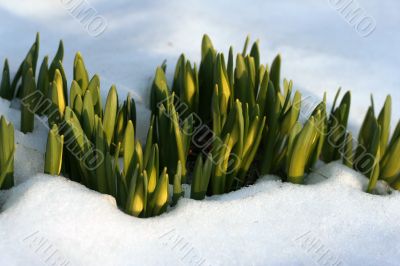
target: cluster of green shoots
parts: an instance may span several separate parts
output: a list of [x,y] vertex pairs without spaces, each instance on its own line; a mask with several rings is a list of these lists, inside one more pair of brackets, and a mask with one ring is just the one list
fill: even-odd
[[[150,104],[152,115],[153,142],[157,143],[160,149],[160,165],[169,169],[170,176],[175,173],[177,162],[182,166],[182,180],[191,184],[191,199],[202,199],[207,195],[215,195],[229,192],[253,183],[260,174],[277,174],[284,181],[301,184],[305,182],[305,178],[319,159],[327,163],[340,160],[343,164],[360,172],[370,179],[367,192],[373,192],[378,179],[383,180],[396,189],[400,189],[400,161],[395,158],[400,155],[400,121],[398,124],[389,143],[391,112],[391,99],[389,95],[379,116],[375,118],[373,105],[368,112],[357,141],[347,129],[351,100],[351,92],[346,92],[340,103],[336,106],[340,93],[339,89],[329,114],[327,111],[326,96],[307,114],[301,111],[302,97],[299,91],[293,92],[293,82],[284,80],[281,88],[280,70],[281,60],[279,54],[273,61],[270,67],[261,63],[258,41],[252,44],[249,54],[247,51],[249,39],[246,40],[243,51],[235,56],[231,47],[226,61],[224,54],[216,51],[209,37],[205,35],[202,40],[200,65],[193,64],[182,54],[178,60],[170,88],[166,79],[166,64],[157,68],[152,88]],[[300,115],[307,119],[305,123],[298,122]],[[256,174],[250,169],[257,169]]]
[[[224,54],[216,51],[209,37],[205,35],[202,40],[200,65],[193,64],[182,54],[178,60],[171,85],[167,81],[165,63],[157,68],[151,90],[150,108],[152,114],[146,141],[143,146],[135,136],[136,106],[130,95],[120,104],[115,86],[111,86],[104,107],[100,96],[100,78],[97,74],[90,77],[80,53],[76,54],[73,67],[73,81],[68,84],[63,66],[63,43],[61,42],[54,58],[49,66],[47,55],[43,60],[36,79],[36,68],[39,50],[39,36],[35,41],[11,83],[8,62],[5,61],[0,90],[0,96],[7,99],[21,98],[21,132],[31,132],[34,127],[34,115],[47,116],[49,130],[45,159],[44,172],[53,175],[61,174],[94,190],[114,196],[119,207],[127,213],[137,217],[149,217],[161,214],[176,203],[184,195],[182,184],[191,184],[190,198],[200,200],[208,196],[226,193],[254,183],[259,175],[274,174],[289,182],[303,184],[307,175],[319,159],[328,162],[340,160],[346,165],[363,173],[369,180],[368,192],[373,192],[378,179],[384,180],[395,189],[400,189],[400,143],[400,121],[390,139],[391,100],[389,96],[376,119],[373,104],[368,111],[360,132],[357,144],[347,129],[351,98],[350,92],[346,92],[337,108],[339,89],[329,115],[326,109],[326,95],[306,116],[302,112],[301,107],[303,99],[299,91],[293,91],[293,82],[280,79],[281,57],[277,55],[270,66],[261,63],[259,44],[255,42],[248,53],[249,38],[245,43],[243,51],[235,56],[231,46],[226,61]],[[8,125],[2,117],[0,132],[0,185],[10,186],[12,177],[14,146],[12,125]],[[298,121],[302,115],[305,119],[305,124]]]
[[[219,53],[215,50],[209,37],[205,35],[202,42],[202,57],[199,68],[181,55],[177,63],[171,89],[165,75],[165,64],[157,68],[151,92],[151,112],[155,121],[153,140],[158,143],[161,153],[160,166],[166,166],[173,173],[177,162],[181,162],[183,179],[191,183],[191,198],[202,199],[207,195],[215,195],[229,192],[253,183],[257,177],[250,169],[259,169],[260,174],[278,174],[285,180],[296,183],[303,183],[305,174],[309,171],[318,159],[324,142],[323,133],[327,127],[325,101],[318,104],[303,127],[298,121],[300,113],[301,95],[297,90],[292,98],[292,82],[284,80],[282,89],[280,86],[280,56],[276,57],[270,67],[260,63],[259,42],[255,42],[247,54],[248,38],[242,53],[238,53],[234,60],[233,49],[230,48],[227,62],[223,53]],[[195,161],[193,170],[189,172],[186,168],[190,160]]]
[[[34,128],[34,114],[47,118],[49,129],[45,157],[44,172],[53,175],[61,174],[90,188],[102,193],[106,193],[115,197],[119,207],[131,215],[143,217],[158,215],[166,210],[169,200],[169,179],[166,169],[160,171],[157,145],[148,140],[144,148],[135,136],[136,109],[134,100],[129,95],[120,105],[115,85],[110,88],[105,105],[102,104],[100,93],[100,77],[94,74],[90,79],[81,54],[76,54],[73,67],[73,79],[68,89],[68,84],[62,62],[64,53],[62,41],[50,66],[46,55],[43,60],[36,79],[35,72],[39,46],[39,35],[36,40],[21,65],[12,83],[8,82],[2,82],[1,97],[8,99],[20,98],[21,104],[21,132],[31,132]],[[10,80],[7,61],[5,67],[7,73],[2,80]],[[11,133],[0,135],[11,138]],[[3,168],[2,160],[4,156],[0,160],[0,164]],[[120,156],[123,163],[120,167]],[[14,169],[10,166],[6,169]]]
[[350,91],[345,94],[339,106],[336,109],[336,103],[339,93],[339,91],[335,98],[328,122],[328,130],[326,136],[326,141],[322,153],[321,159],[326,162],[338,160],[342,160],[343,164],[356,170],[364,174],[370,180],[366,191],[370,193],[374,191],[378,180],[383,180],[393,188],[400,191],[400,161],[398,158],[400,155],[400,122],[399,120],[391,138],[390,137],[391,129],[390,125],[391,117],[391,97],[387,96],[383,106],[377,118],[375,115],[375,111],[373,99],[371,96],[371,105],[368,110],[361,127],[357,141],[352,136],[347,130],[348,119],[350,110]]

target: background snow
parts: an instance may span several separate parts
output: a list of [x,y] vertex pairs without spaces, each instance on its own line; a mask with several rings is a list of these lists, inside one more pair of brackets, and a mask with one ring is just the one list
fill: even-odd
[[[355,129],[360,124],[369,103],[369,93],[374,93],[377,105],[381,106],[386,95],[390,93],[395,100],[400,98],[400,77],[397,72],[400,61],[400,53],[396,52],[400,44],[400,38],[398,26],[400,22],[400,3],[394,0],[384,1],[355,1],[370,16],[376,20],[376,30],[366,38],[362,38],[332,5],[332,0],[320,1],[316,0],[296,1],[274,1],[256,0],[249,3],[236,0],[227,2],[222,0],[200,1],[159,0],[133,3],[125,0],[116,0],[111,3],[105,0],[91,0],[86,2],[97,11],[98,15],[104,17],[108,25],[104,33],[95,38],[89,35],[84,25],[72,16],[65,3],[82,0],[60,1],[42,0],[38,1],[28,0],[10,1],[0,0],[0,17],[3,26],[0,30],[2,41],[0,58],[9,57],[11,67],[15,71],[34,39],[34,32],[40,31],[42,40],[41,45],[41,56],[47,54],[54,55],[59,39],[64,39],[66,50],[65,62],[67,74],[72,74],[71,67],[74,53],[79,50],[83,53],[87,67],[92,74],[99,73],[104,84],[102,92],[106,94],[110,84],[115,83],[120,90],[132,91],[138,101],[147,101],[148,88],[157,65],[166,58],[169,66],[168,71],[171,75],[179,54],[183,52],[192,60],[199,62],[201,35],[208,32],[218,50],[227,52],[231,43],[236,51],[241,51],[246,36],[250,34],[253,40],[260,39],[262,62],[271,63],[274,56],[280,52],[283,58],[283,76],[294,80],[295,87],[322,98],[323,91],[328,90],[328,99],[332,99],[336,89],[340,86],[353,92],[353,99],[351,117]],[[395,113],[400,114],[400,106],[394,105]]]
[[[0,193],[0,255],[0,265],[38,265],[67,262],[71,265],[109,265],[148,264],[191,265],[195,263],[187,258],[195,256],[206,265],[231,264],[245,265],[284,264],[322,264],[321,252],[328,250],[325,257],[330,265],[338,261],[344,264],[397,264],[400,258],[399,193],[388,196],[374,196],[361,192],[366,180],[345,167],[330,165],[318,171],[331,178],[323,181],[319,174],[310,176],[310,186],[299,186],[277,182],[265,177],[254,186],[232,193],[200,202],[185,199],[172,211],[160,217],[142,220],[125,215],[117,209],[113,200],[60,177],[39,176],[28,178],[42,169],[47,130],[45,126],[36,121],[34,133],[25,135],[17,131],[16,178],[19,185],[10,191]],[[107,20],[108,26],[103,34],[95,38],[89,35],[82,24],[70,14],[63,4],[69,1],[31,0],[8,1],[0,0],[0,61],[7,57],[13,74],[32,43],[37,30],[41,35],[40,59],[48,53],[52,59],[60,39],[64,39],[66,73],[71,78],[73,56],[76,51],[81,50],[90,74],[99,73],[102,81],[102,93],[105,97],[111,84],[116,84],[122,99],[128,91],[132,93],[138,103],[138,133],[143,139],[148,123],[148,113],[146,109],[149,88],[156,66],[167,58],[169,78],[178,57],[183,51],[191,61],[199,62],[201,37],[204,32],[209,34],[218,50],[227,51],[231,43],[237,52],[241,51],[246,34],[260,41],[262,61],[269,63],[278,52],[283,56],[282,76],[294,80],[295,87],[305,94],[320,97],[326,89],[331,101],[338,86],[352,90],[351,128],[356,132],[369,105],[369,94],[374,93],[376,106],[380,108],[386,95],[390,93],[393,99],[392,125],[399,119],[400,79],[398,72],[400,56],[397,50],[400,46],[399,23],[400,3],[396,1],[358,1],[359,5],[377,21],[376,31],[363,39],[332,6],[330,0],[286,1],[197,1],[159,0],[146,2],[91,0],[86,2]],[[9,102],[0,100],[0,111],[19,128],[19,111],[8,108]],[[52,247],[44,253],[43,242]],[[57,254],[45,261],[52,254],[49,250],[58,250]],[[192,249],[187,257],[184,252]],[[317,255],[315,247],[321,247]]]

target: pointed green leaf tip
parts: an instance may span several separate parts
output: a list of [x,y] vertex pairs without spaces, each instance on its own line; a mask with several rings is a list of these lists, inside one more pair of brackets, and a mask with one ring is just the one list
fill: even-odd
[[[259,41],[257,40],[253,45],[250,52],[250,56],[254,58],[255,65],[257,73],[259,73],[260,65],[260,56]],[[260,81],[259,78],[258,74],[257,77],[256,84],[258,85]]]
[[0,189],[7,189],[11,188],[14,184],[14,179],[13,175],[14,169],[14,155],[15,151],[14,134],[14,128],[12,123],[7,123],[5,118],[2,115],[0,118]]
[[130,180],[131,176],[132,176],[135,165],[134,164],[134,158],[135,138],[134,129],[132,121],[128,121],[128,123],[125,132],[123,143],[122,145],[124,153],[123,154],[123,174],[127,180]]
[[166,101],[168,97],[169,94],[168,87],[164,71],[161,67],[156,68],[156,72],[152,87],[151,93],[151,97],[150,102],[152,114],[156,115],[158,113],[157,109],[159,104],[163,104],[166,108],[167,104]]
[[[134,216],[139,217],[140,214],[145,212],[146,211],[147,199],[147,175],[146,171],[141,172],[143,173],[137,175],[137,178],[132,178],[131,183],[128,200],[129,200],[128,204],[126,205],[130,208],[128,208],[128,213],[132,214]],[[132,182],[136,182],[136,185],[132,184]],[[135,176],[137,171],[136,169],[135,174]]]
[[89,79],[88,75],[82,56],[80,52],[78,52],[75,57],[74,62],[74,74],[73,79],[78,82],[78,83],[83,91],[84,92],[85,92],[89,83]]
[[[32,68],[33,75],[34,77],[38,58],[39,48],[39,32],[38,34],[37,32],[35,41],[31,47],[23,61],[20,65],[15,75],[11,84],[11,90],[13,95],[21,78],[22,78],[22,83],[24,78],[23,76],[25,75],[29,68]],[[20,93],[19,90],[18,93]]]
[[150,204],[152,210],[151,214],[154,216],[158,215],[164,212],[166,209],[168,203],[169,187],[169,180],[166,167],[159,178],[155,192]]
[[270,79],[272,82],[276,91],[280,91],[280,74],[281,62],[281,58],[280,54],[278,54],[273,61],[270,71]]
[[242,52],[242,55],[245,56],[246,56],[248,45],[250,41],[250,35],[247,35],[244,45]]
[[[153,114],[151,117],[150,124],[148,129],[145,147],[144,152],[144,164],[147,168],[148,163],[151,158],[154,147],[153,146],[153,138],[154,130],[153,132],[154,125],[154,121],[155,117]],[[158,150],[158,147],[157,148]]]
[[44,172],[51,175],[59,175],[61,170],[63,151],[64,136],[58,134],[58,128],[56,124],[55,123],[50,131],[49,130],[46,149],[45,158]]
[[238,54],[237,57],[236,61],[235,76],[235,84],[234,88],[235,98],[239,99],[241,102],[246,103],[253,103],[254,99],[254,95],[253,91],[250,87],[249,80],[249,75],[244,58],[241,54]]
[[192,71],[189,61],[186,68],[186,70],[184,82],[184,92],[182,96],[184,100],[187,105],[192,109],[190,110],[194,110],[195,98],[196,93],[198,90],[196,83],[195,76],[193,75],[196,75],[193,70]]
[[11,89],[10,78],[10,74],[8,61],[9,60],[5,59],[0,86],[0,97],[10,100],[11,100],[13,96],[13,92]]
[[390,126],[391,114],[392,102],[391,97],[389,94],[386,99],[383,107],[378,117],[377,121],[381,129],[380,148],[381,153],[384,154],[389,140],[390,130]]
[[289,107],[288,111],[285,113],[282,124],[281,129],[282,133],[285,134],[289,134],[298,119],[300,114],[301,96],[300,92],[296,91],[295,94],[293,101],[293,105]]
[[[215,85],[214,80],[214,73],[216,56],[216,52],[210,39],[208,35],[204,35],[203,38],[201,48],[201,60],[200,67],[198,75],[199,83],[199,88],[201,88],[198,93],[199,93],[199,107],[198,112],[199,111],[198,115],[205,121],[210,120],[210,108],[208,105],[212,97],[213,91]],[[206,108],[203,107],[207,106]]]
[[116,119],[118,104],[118,97],[115,85],[112,85],[112,86],[109,91],[107,98],[105,107],[105,111],[103,119],[103,124],[107,139],[107,143],[110,147],[113,137],[115,124],[116,123]]
[[231,90],[227,75],[227,71],[224,65],[224,59],[222,54],[219,55],[217,62],[217,78],[218,90],[219,98],[220,96],[219,102],[221,113],[225,116],[226,116],[231,95]]
[[35,77],[37,63],[38,59],[39,52],[40,46],[40,35],[38,31],[36,34],[35,45],[35,49],[33,55],[32,67],[33,69],[33,74]]
[[56,69],[53,82],[53,88],[52,95],[53,103],[55,103],[58,107],[58,109],[61,119],[64,115],[66,105],[66,103],[63,86],[64,86],[63,81],[62,75],[59,69]]
[[83,105],[82,99],[83,95],[82,96],[82,91],[78,83],[74,80],[73,79],[70,89],[70,99],[69,106],[73,109],[75,113],[79,113],[79,117],[80,115],[82,110],[81,109],[77,110],[75,108],[75,101],[79,98]]
[[154,193],[156,187],[157,181],[157,179],[159,175],[159,155],[158,146],[157,144],[153,144],[152,149],[150,156],[150,157],[147,163],[146,170],[148,174],[148,192],[150,196]]
[[96,73],[89,82],[87,90],[91,92],[92,96],[92,102],[94,106],[94,112],[100,117],[104,116],[103,115],[102,106],[102,102],[100,92],[100,78]]
[[60,40],[58,49],[57,50],[56,54],[53,59],[50,65],[49,72],[50,76],[52,77],[54,74],[57,67],[58,62],[62,62],[63,61],[64,53],[64,49],[63,42],[64,41]]
[[201,55],[202,53],[202,61],[209,52],[210,51],[214,51],[214,48],[211,40],[207,34],[204,34],[202,40],[202,50]]
[[[37,81],[37,90],[38,90],[45,96],[49,95],[49,91],[50,79],[48,65],[48,58],[49,57],[45,56],[40,67],[39,73]],[[37,114],[42,115],[46,110],[45,102],[43,101],[47,100],[44,98],[40,105],[38,109]]]
[[316,118],[312,115],[306,123],[304,127],[296,138],[293,145],[292,154],[289,154],[289,160],[288,179],[290,182],[299,184],[303,183],[304,174],[307,166],[311,157],[312,150],[316,142],[317,131],[316,126]]

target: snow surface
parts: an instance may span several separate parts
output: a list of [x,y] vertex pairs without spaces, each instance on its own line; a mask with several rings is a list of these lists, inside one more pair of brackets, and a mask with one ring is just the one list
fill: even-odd
[[0,232],[0,265],[6,265],[12,262],[18,265],[42,265],[51,253],[45,251],[50,244],[53,250],[57,250],[57,264],[66,261],[73,265],[195,265],[198,261],[206,265],[250,265],[281,264],[312,265],[313,263],[331,265],[396,265],[400,257],[399,192],[386,196],[369,195],[361,190],[366,186],[365,178],[340,164],[333,163],[319,169],[329,178],[316,183],[317,177],[310,177],[314,184],[305,186],[282,183],[271,177],[264,177],[253,186],[221,196],[215,196],[201,202],[183,198],[176,207],[160,217],[147,219],[132,218],[118,210],[112,197],[97,193],[64,178],[41,175],[33,177],[9,192],[0,217],[0,228],[7,228]]
[[[383,196],[365,194],[366,179],[348,168],[334,163],[320,168],[308,178],[309,185],[304,186],[282,183],[271,176],[264,177],[252,186],[233,193],[209,198],[203,201],[181,200],[177,206],[162,216],[143,220],[131,217],[118,210],[114,200],[63,178],[36,174],[42,172],[47,132],[46,122],[36,117],[34,132],[25,135],[18,131],[20,115],[14,104],[0,98],[0,113],[13,122],[16,129],[16,145],[15,172],[17,187],[0,193],[0,265],[199,265],[263,265],[267,264],[326,265],[350,264],[375,265],[396,265],[400,259],[400,197],[398,192]],[[76,51],[81,50],[90,74],[99,73],[102,83],[103,98],[111,85],[116,83],[121,99],[130,91],[138,103],[138,136],[144,140],[150,115],[147,109],[148,90],[156,66],[166,59],[168,64],[167,74],[171,78],[177,57],[183,52],[193,61],[199,61],[201,36],[204,32],[209,34],[218,50],[227,51],[230,44],[239,52],[248,33],[255,39],[259,39],[263,62],[271,62],[276,53],[281,53],[283,60],[282,68],[283,76],[294,80],[295,87],[307,95],[320,97],[326,89],[331,100],[338,87],[352,90],[351,130],[356,133],[369,104],[369,94],[373,92],[378,110],[381,106],[386,95],[390,93],[394,101],[392,125],[399,119],[400,79],[398,72],[400,62],[399,45],[400,2],[396,1],[358,1],[359,5],[377,21],[376,30],[366,38],[360,37],[357,33],[332,6],[330,0],[286,1],[198,1],[158,0],[146,2],[91,0],[85,2],[107,21],[108,25],[104,33],[97,37],[90,36],[83,25],[71,15],[64,3],[70,1],[30,0],[8,1],[0,0],[0,61],[7,57],[13,74],[32,43],[37,30],[41,33],[40,59],[48,53],[52,59],[60,38],[64,40],[66,73],[71,78],[73,55]]]

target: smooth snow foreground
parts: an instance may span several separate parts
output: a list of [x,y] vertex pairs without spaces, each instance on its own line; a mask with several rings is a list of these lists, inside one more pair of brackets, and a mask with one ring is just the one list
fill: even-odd
[[2,212],[0,216],[0,265],[53,265],[221,265],[261,265],[278,263],[312,265],[345,265],[349,264],[368,265],[396,265],[400,259],[400,194],[396,192],[387,196],[378,196],[365,193],[366,179],[345,166],[332,162],[309,176],[309,185],[295,185],[274,180],[274,176],[266,176],[250,187],[221,196],[215,196],[202,201],[184,199],[174,208],[160,217],[145,219],[136,218],[126,215],[117,208],[112,197],[97,193],[64,178],[45,175],[38,175],[1,195]]

